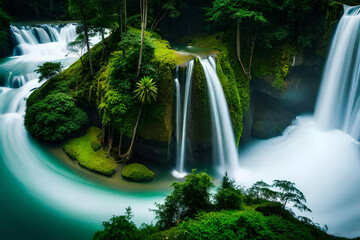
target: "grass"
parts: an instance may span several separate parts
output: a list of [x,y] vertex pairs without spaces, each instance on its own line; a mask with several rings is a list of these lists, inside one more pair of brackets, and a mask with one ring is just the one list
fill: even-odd
[[97,142],[97,136],[101,133],[101,129],[94,127],[90,127],[87,131],[86,135],[78,138],[72,139],[68,141],[63,145],[63,149],[66,154],[71,158],[78,161],[79,165],[90,170],[107,176],[111,176],[115,170],[117,165],[115,161],[112,157],[107,158],[106,154],[102,148],[99,149],[95,152],[92,147],[93,142]]

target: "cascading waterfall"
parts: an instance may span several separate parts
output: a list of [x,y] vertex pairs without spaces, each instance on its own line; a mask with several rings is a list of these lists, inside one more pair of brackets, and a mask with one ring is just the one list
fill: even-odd
[[[216,162],[216,169],[222,174],[226,171],[230,171],[238,166],[238,159],[234,135],[227,103],[222,88],[221,84],[216,72],[216,64],[213,57],[209,57],[204,59],[199,58],[205,74],[207,84],[208,94],[210,105],[211,119],[213,127],[213,134],[214,158]],[[192,77],[194,65],[194,60],[192,60],[187,63],[184,103],[183,110],[182,127],[179,123],[179,115],[181,114],[180,105],[181,100],[180,95],[180,88],[177,75],[175,78],[176,94],[177,107],[176,111],[177,141],[181,140],[181,144],[176,146],[178,152],[180,148],[180,155],[177,155],[177,162],[176,169],[173,173],[174,176],[181,178],[186,175],[185,165],[187,156],[188,133],[187,132],[191,108],[191,95]],[[179,135],[179,129],[181,129],[181,136]]]
[[355,140],[360,140],[360,13],[360,7],[349,7],[345,6],[345,12],[339,23],[338,27],[330,52],[323,77],[322,84],[316,107],[315,116],[319,125],[327,130],[336,128],[341,130],[352,136]]
[[215,154],[216,154],[215,159],[219,159],[220,166],[221,167],[217,169],[223,174],[225,170],[231,172],[231,170],[237,169],[238,165],[238,156],[232,124],[226,99],[219,79],[216,72],[216,64],[214,58],[211,56],[205,59],[200,59],[200,62],[204,70],[207,84],[209,100],[210,104],[212,120],[214,132],[214,145],[216,149]]
[[34,72],[37,66],[47,61],[54,61],[61,62],[65,65],[68,65],[72,62],[77,59],[77,55],[69,54],[66,49],[67,44],[76,39],[76,24],[68,24],[63,26],[51,25],[23,26],[10,26],[13,38],[16,45],[13,52],[13,57],[0,66],[0,85],[13,88],[16,87],[20,87],[38,76]]
[[179,78],[178,80],[179,74],[179,68],[177,65],[176,72],[176,76],[174,82],[175,82],[176,100],[176,141],[177,145],[176,150],[176,155],[177,169],[179,169],[180,171],[181,166],[180,159],[181,139],[181,102],[180,87]]
[[[181,137],[180,150],[179,156],[177,160],[177,168],[173,173],[174,176],[179,178],[184,177],[187,173],[184,171],[185,167],[186,149],[186,145],[188,140],[187,133],[187,127],[191,106],[191,99],[192,77],[194,64],[194,60],[192,60],[187,63],[186,74],[185,92],[184,99],[183,116],[182,120],[182,124],[181,128],[179,124],[179,126],[181,130]],[[180,109],[176,112],[181,112]]]

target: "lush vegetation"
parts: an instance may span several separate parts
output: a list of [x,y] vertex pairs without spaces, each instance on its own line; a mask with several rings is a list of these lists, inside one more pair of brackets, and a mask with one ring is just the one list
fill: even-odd
[[78,161],[79,165],[85,168],[98,173],[109,176],[113,174],[117,165],[115,161],[112,157],[108,157],[103,149],[100,148],[99,140],[101,139],[101,129],[94,127],[90,127],[85,135],[81,137],[72,139],[68,141],[63,145],[63,149],[66,154],[73,160]]
[[122,171],[121,175],[126,179],[136,182],[148,182],[153,180],[155,176],[154,172],[149,169],[145,166],[141,164],[137,163],[131,163],[133,164],[126,165]]
[[61,63],[62,62],[47,62],[43,64],[38,66],[38,69],[35,70],[36,73],[40,74],[39,81],[40,82],[54,77],[62,71],[63,67]]
[[89,121],[86,113],[77,107],[72,96],[65,93],[59,92],[60,93],[49,94],[43,99],[30,106],[26,109],[25,125],[28,131],[35,137],[43,141],[54,142],[62,141],[66,137],[73,133],[79,132]]
[[297,217],[286,207],[287,203],[292,202],[301,210],[310,210],[303,204],[307,201],[301,191],[296,188],[293,182],[275,180],[272,186],[260,181],[256,183],[249,189],[245,190],[235,185],[234,181],[226,174],[215,194],[214,201],[212,201],[211,189],[214,187],[212,178],[204,172],[197,173],[195,169],[186,178],[185,182],[181,183],[176,182],[172,184],[173,192],[167,196],[163,204],[156,204],[155,210],[157,221],[156,225],[143,225],[137,229],[131,219],[132,215],[128,208],[125,215],[112,218],[109,222],[103,222],[104,229],[94,234],[94,239],[185,239],[295,239],[341,239],[325,233],[326,226],[323,228],[304,217]]

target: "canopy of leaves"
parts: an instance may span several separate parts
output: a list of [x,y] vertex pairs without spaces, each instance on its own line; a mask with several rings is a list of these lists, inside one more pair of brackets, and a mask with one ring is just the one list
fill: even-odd
[[79,131],[89,120],[85,112],[76,106],[72,97],[64,93],[58,93],[49,95],[43,100],[38,101],[26,109],[25,124],[28,131],[35,137],[40,140],[43,140],[49,142],[57,142],[62,140],[70,134]]
[[242,200],[242,191],[235,185],[235,181],[229,178],[227,171],[226,173],[222,180],[221,185],[214,197],[215,201],[215,205],[218,210],[225,209],[239,209],[241,208]]
[[184,183],[174,182],[172,184],[173,192],[165,198],[164,204],[155,204],[157,209],[153,210],[155,213],[158,221],[158,225],[163,228],[167,228],[172,226],[178,221],[187,217],[194,217],[198,212],[202,211],[206,211],[210,210],[211,206],[210,196],[210,189],[214,186],[211,177],[204,172],[197,173],[195,169],[194,169],[191,174],[188,174]]
[[34,71],[39,74],[40,74],[39,81],[40,82],[54,77],[62,71],[63,67],[64,66],[60,63],[62,62],[47,62],[42,65],[40,65],[37,67],[39,68]]

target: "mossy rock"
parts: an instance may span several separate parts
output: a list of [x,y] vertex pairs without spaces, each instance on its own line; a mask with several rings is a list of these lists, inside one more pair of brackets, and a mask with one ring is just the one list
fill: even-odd
[[64,145],[63,146],[63,151],[73,160],[77,160],[77,158],[79,154],[74,151],[74,149],[70,146],[72,145],[66,144]]
[[64,144],[63,147],[64,152],[72,159],[78,161],[79,165],[85,168],[94,172],[99,173],[106,176],[111,176],[114,172],[117,165],[115,160],[111,156],[107,156],[103,149],[100,148],[96,151],[93,150],[92,142],[96,142],[96,137],[101,133],[101,129],[94,127],[90,127],[85,135],[81,137],[77,138],[71,139]]
[[153,180],[156,174],[145,166],[141,164],[137,163],[126,165],[121,174],[125,179],[136,182],[148,182]]
[[94,152],[97,152],[101,147],[100,143],[99,143],[96,141],[91,141],[90,144],[91,147]]

